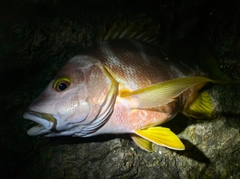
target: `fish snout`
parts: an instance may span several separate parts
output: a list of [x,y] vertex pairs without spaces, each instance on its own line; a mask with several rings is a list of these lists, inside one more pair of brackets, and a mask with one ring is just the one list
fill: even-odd
[[57,120],[55,119],[53,115],[49,114],[32,111],[27,111],[29,112],[24,113],[23,118],[34,122],[37,123],[37,124],[28,130],[27,133],[28,135],[32,136],[45,134],[50,132],[54,129],[57,124]]

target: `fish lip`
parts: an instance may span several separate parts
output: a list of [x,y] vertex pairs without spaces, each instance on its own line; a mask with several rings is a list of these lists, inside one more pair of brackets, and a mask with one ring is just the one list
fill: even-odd
[[56,120],[53,116],[53,115],[45,113],[42,113],[34,111],[29,111],[25,113],[24,112],[23,118],[30,120],[38,124],[31,128],[27,131],[28,135],[37,135],[44,134],[50,132],[53,127],[54,126],[55,126],[57,121]]

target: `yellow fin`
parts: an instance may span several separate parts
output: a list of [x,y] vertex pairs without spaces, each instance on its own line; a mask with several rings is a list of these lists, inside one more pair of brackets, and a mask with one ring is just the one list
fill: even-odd
[[131,134],[131,137],[133,140],[140,148],[149,152],[152,152],[154,150],[153,147],[152,142],[149,141],[135,134]]
[[184,114],[190,117],[196,118],[203,117],[210,118],[212,117],[213,109],[211,98],[207,91],[203,91],[205,92],[200,93],[196,99],[188,106],[188,108],[183,111]]
[[179,150],[184,150],[185,148],[184,144],[181,141],[176,134],[173,133],[169,128],[159,127],[151,127],[149,128],[140,130],[136,130],[135,133],[140,136],[147,140],[156,144],[162,146],[172,149]]
[[107,30],[105,26],[100,30],[97,40],[99,41],[103,41],[117,39],[121,39],[126,38],[138,40],[149,43],[157,43],[158,33],[154,32],[156,31],[156,27],[151,29],[152,28],[144,29],[143,26],[140,26],[134,23],[128,23],[125,21],[121,23],[120,24],[114,23],[111,28]]
[[128,92],[121,93],[121,97],[131,98],[135,100],[133,104],[132,108],[148,108],[155,107],[167,104],[171,102],[178,96],[183,92],[189,88],[197,84],[210,82],[214,82],[210,79],[205,77],[185,77],[183,78],[178,78],[162,82],[148,87],[131,92],[126,93]]

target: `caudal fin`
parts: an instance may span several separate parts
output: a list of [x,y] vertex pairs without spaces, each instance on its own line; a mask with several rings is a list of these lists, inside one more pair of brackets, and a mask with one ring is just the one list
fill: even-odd
[[201,48],[199,52],[199,65],[209,73],[208,75],[210,79],[214,80],[215,83],[220,84],[240,84],[240,81],[238,80],[231,79],[226,73],[221,70],[217,61],[213,55],[208,52],[205,48]]

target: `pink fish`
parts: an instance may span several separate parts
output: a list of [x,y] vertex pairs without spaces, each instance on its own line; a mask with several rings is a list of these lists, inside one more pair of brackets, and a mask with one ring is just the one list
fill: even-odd
[[207,92],[198,92],[206,83],[213,82],[209,77],[208,73],[197,65],[191,66],[181,61],[170,59],[161,53],[158,46],[130,39],[116,39],[98,43],[84,50],[78,55],[69,60],[49,84],[39,97],[28,107],[28,111],[24,114],[24,118],[28,119],[38,124],[27,131],[28,135],[34,136],[39,135],[44,135],[48,137],[61,136],[73,136],[86,137],[104,134],[119,134],[128,133],[139,147],[148,151],[152,151],[153,147],[152,143],[173,149],[180,150],[184,150],[184,146],[180,139],[170,129],[158,126],[175,117],[180,112],[188,116],[193,117],[204,116],[211,117],[212,111],[212,104],[210,96]]

